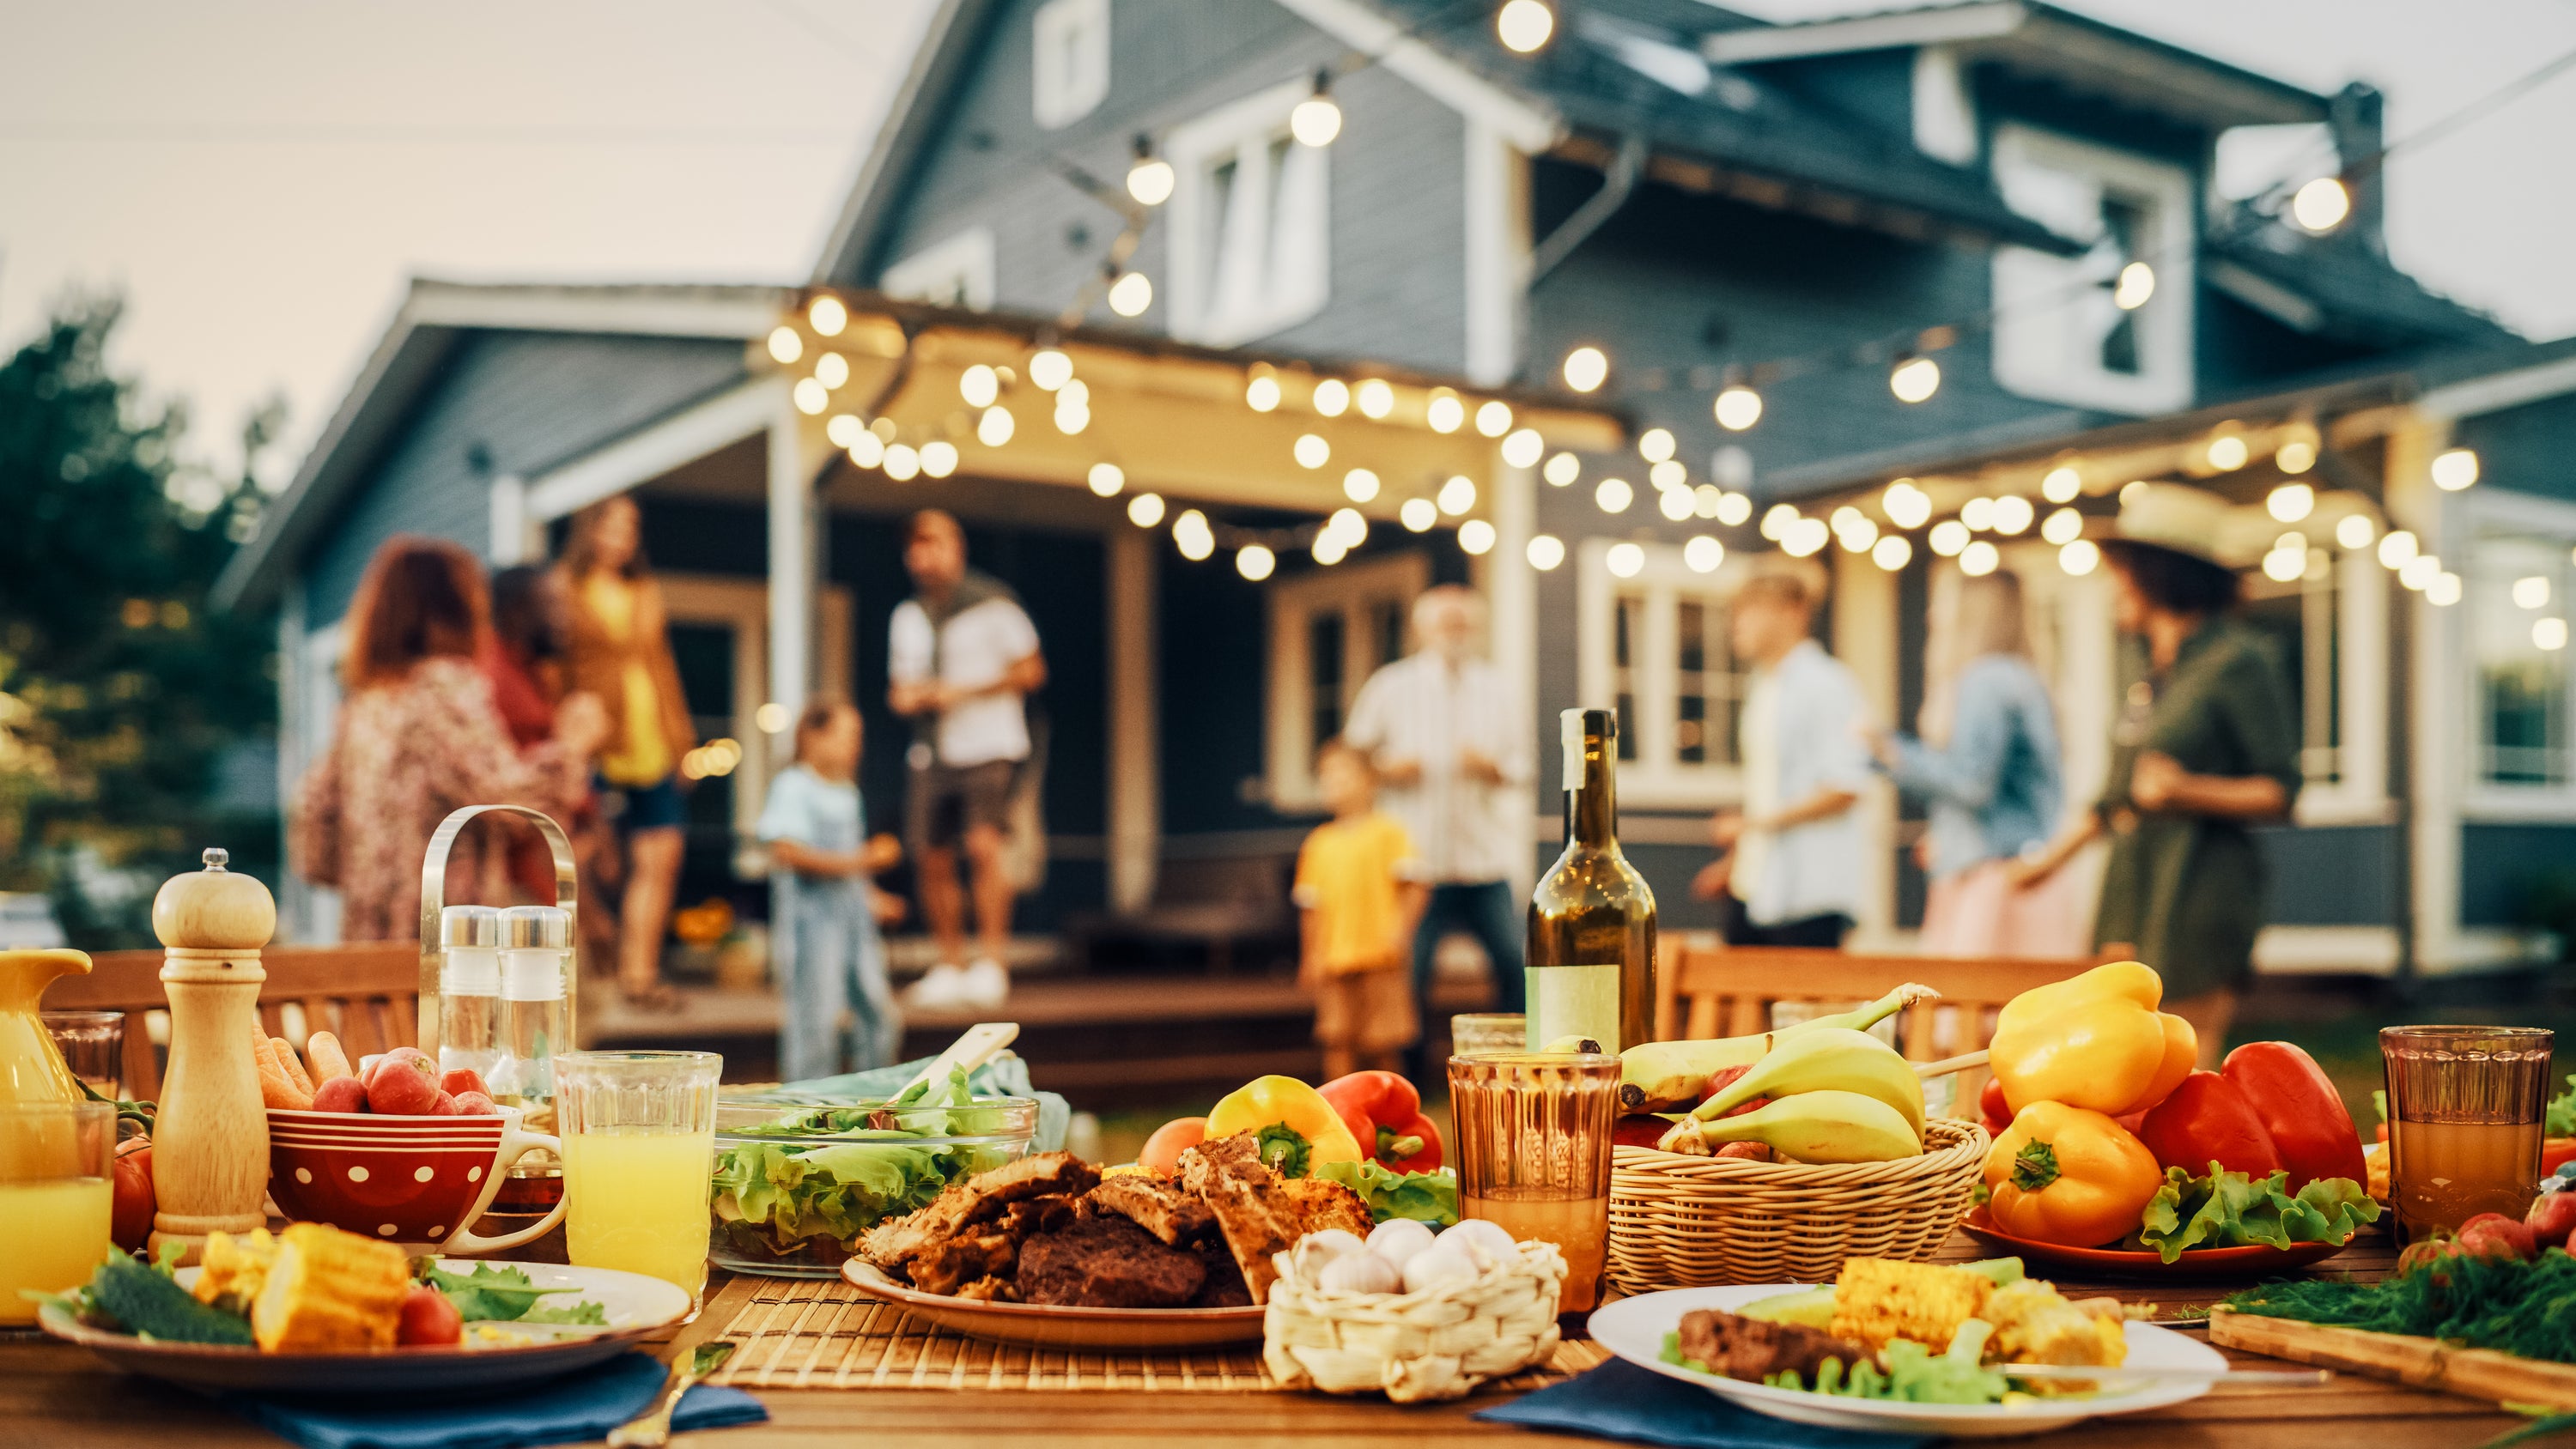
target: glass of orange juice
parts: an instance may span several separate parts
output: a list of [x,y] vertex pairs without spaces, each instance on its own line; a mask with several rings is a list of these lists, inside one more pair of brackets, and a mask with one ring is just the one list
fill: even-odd
[[1559,1305],[1561,1313],[1587,1311],[1596,1305],[1607,1250],[1613,1134],[1622,1061],[1615,1055],[1517,1052],[1455,1054],[1449,1065],[1462,1217],[1491,1220],[1518,1240],[1543,1240],[1557,1245],[1569,1266]]
[[23,1296],[26,1291],[59,1293],[84,1284],[110,1250],[116,1114],[110,1102],[0,1105],[0,1224],[6,1224],[6,1239],[0,1242],[0,1325],[34,1322],[38,1306]]
[[635,1272],[665,1279],[699,1298],[706,1280],[717,1090],[723,1059],[715,1053],[681,1051],[563,1052],[554,1057],[557,1132],[563,1144],[566,1252],[574,1265]]
[[2537,1193],[2545,1107],[2549,1097],[2553,1032],[2544,1029],[2465,1026],[2390,1027],[2380,1032],[2388,1092],[2391,1192],[2400,1240],[2408,1243],[2436,1230],[2455,1230],[2472,1217],[2491,1211],[2521,1221]]

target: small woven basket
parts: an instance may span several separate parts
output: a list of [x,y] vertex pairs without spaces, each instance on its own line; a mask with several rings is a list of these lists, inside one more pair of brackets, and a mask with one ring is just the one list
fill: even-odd
[[1606,1274],[1624,1292],[1721,1284],[1830,1281],[1849,1257],[1925,1260],[1938,1249],[1969,1210],[1991,1139],[1979,1125],[1935,1118],[1926,1124],[1924,1154],[1915,1158],[1867,1164],[1807,1165],[1685,1155],[1629,1146],[1615,1147]]
[[1555,1245],[1537,1241],[1519,1243],[1517,1259],[1497,1265],[1472,1282],[1437,1286],[1404,1294],[1331,1292],[1301,1285],[1280,1254],[1281,1278],[1269,1289],[1264,1322],[1264,1362],[1279,1385],[1345,1395],[1381,1391],[1398,1403],[1462,1397],[1480,1383],[1549,1361],[1560,1341],[1556,1314],[1567,1265]]

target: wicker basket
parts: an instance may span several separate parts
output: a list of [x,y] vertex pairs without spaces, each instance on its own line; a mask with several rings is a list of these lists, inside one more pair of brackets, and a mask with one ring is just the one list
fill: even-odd
[[1923,1156],[1880,1163],[1820,1166],[1683,1155],[1624,1145],[1615,1149],[1606,1276],[1627,1292],[1728,1283],[1820,1282],[1832,1279],[1848,1257],[1929,1258],[1969,1210],[1991,1140],[1980,1125],[1937,1118],[1927,1123]]
[[1341,1395],[1382,1391],[1395,1402],[1458,1398],[1480,1383],[1549,1361],[1558,1346],[1557,1308],[1567,1266],[1555,1245],[1537,1240],[1518,1244],[1518,1259],[1497,1265],[1472,1282],[1439,1286],[1405,1294],[1329,1292],[1300,1284],[1281,1254],[1282,1275],[1269,1291],[1264,1322],[1264,1362],[1283,1388],[1314,1388]]

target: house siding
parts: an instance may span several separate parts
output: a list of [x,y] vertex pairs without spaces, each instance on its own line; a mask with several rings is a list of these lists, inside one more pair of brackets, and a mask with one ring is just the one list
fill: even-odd
[[2346,827],[2286,827],[2257,830],[2256,835],[2270,877],[2266,884],[2265,923],[2287,926],[2392,926],[2400,923],[2404,896],[2401,858],[2404,842],[2397,826],[2374,825]]
[[2477,823],[2464,826],[2461,835],[2460,924],[2465,928],[2520,928],[2529,925],[2527,908],[2535,889],[2546,883],[2562,887],[2569,872],[2576,872],[2576,824]]
[[[391,534],[413,533],[448,539],[480,555],[489,551],[489,477],[493,474],[535,475],[743,377],[742,345],[718,340],[493,331],[470,334],[451,352],[438,380],[305,559],[307,628],[326,628],[344,613],[373,552]],[[485,453],[488,471],[477,471],[476,449]]]
[[2561,501],[2576,501],[2576,462],[2571,462],[2570,439],[2576,437],[2576,394],[2564,394],[2458,421],[2454,441],[2478,452],[2482,485],[2544,496]]

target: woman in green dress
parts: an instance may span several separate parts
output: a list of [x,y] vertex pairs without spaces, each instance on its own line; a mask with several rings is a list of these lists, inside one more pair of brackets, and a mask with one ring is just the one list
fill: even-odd
[[2094,932],[2096,947],[2130,954],[2158,970],[2165,983],[2164,1008],[2193,1023],[2204,1067],[2218,1062],[2238,995],[2250,978],[2252,945],[2264,917],[2265,866],[2251,827],[2287,817],[2300,782],[2297,729],[2283,677],[2268,640],[2235,617],[2239,579],[2215,557],[2225,501],[2200,489],[2147,483],[2122,507],[2118,535],[2102,545],[2115,593],[2115,621],[2124,636],[2122,700],[2105,794],[2071,829],[2024,861],[2016,875],[2024,886],[2045,880],[2097,836],[2109,836],[2110,850]]

